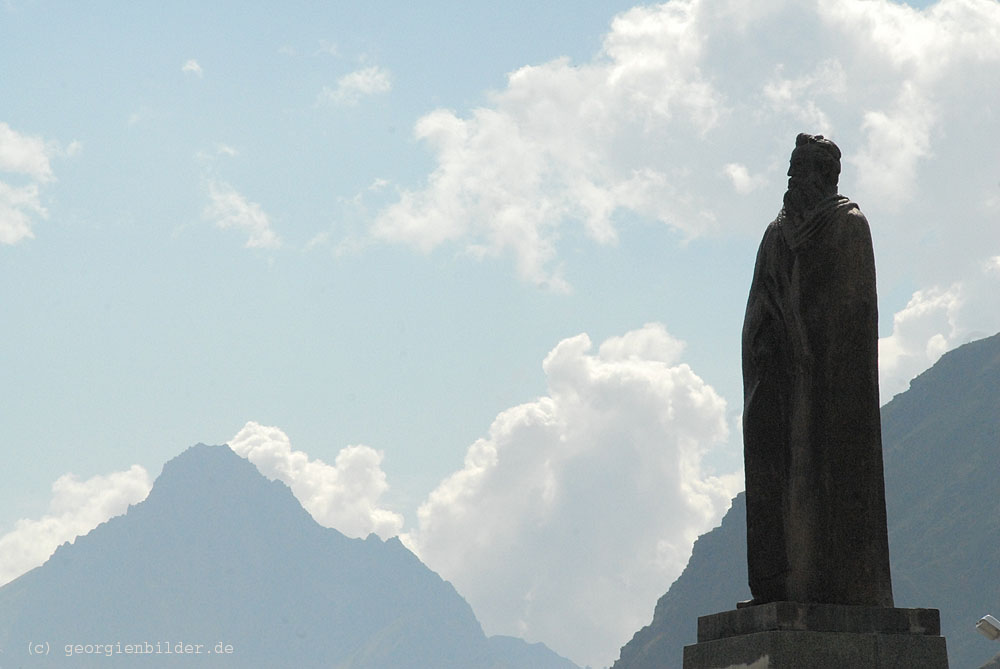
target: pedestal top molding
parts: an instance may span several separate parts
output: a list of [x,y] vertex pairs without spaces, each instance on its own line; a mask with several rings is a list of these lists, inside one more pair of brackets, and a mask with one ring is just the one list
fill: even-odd
[[940,635],[940,615],[938,609],[873,607],[791,602],[772,602],[699,617],[698,622],[698,643],[735,636],[768,631],[803,631],[924,635],[935,636]]

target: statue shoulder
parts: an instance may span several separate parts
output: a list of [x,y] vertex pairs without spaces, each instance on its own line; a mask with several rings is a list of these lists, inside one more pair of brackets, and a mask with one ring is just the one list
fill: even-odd
[[867,218],[861,210],[858,204],[847,199],[843,204],[840,205],[838,213],[839,217],[844,225],[869,231],[869,224]]
[[849,201],[845,206],[841,207],[837,214],[838,221],[835,227],[838,231],[839,244],[854,248],[856,253],[871,254],[873,243],[869,222],[857,204]]

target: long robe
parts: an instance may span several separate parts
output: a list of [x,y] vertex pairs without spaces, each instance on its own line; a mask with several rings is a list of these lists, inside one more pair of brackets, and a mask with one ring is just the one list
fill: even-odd
[[840,195],[828,197],[800,220],[781,214],[766,230],[758,252],[745,318],[742,339],[744,387],[743,423],[746,483],[749,581],[755,603],[786,601],[892,606],[886,522],[877,365],[877,308],[874,259],[868,222],[856,205]]

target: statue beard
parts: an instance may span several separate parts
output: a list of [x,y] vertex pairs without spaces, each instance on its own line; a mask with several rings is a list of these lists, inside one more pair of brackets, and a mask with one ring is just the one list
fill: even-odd
[[790,180],[789,187],[785,194],[783,203],[786,213],[798,219],[803,218],[808,211],[816,207],[828,194],[814,184]]

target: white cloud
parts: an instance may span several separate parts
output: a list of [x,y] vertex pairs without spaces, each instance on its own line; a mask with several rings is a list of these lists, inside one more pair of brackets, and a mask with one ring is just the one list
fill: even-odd
[[[573,262],[560,248],[569,225],[579,229],[597,244],[617,244],[621,222],[638,218],[661,222],[676,231],[680,239],[759,228],[781,205],[778,197],[795,134],[805,131],[833,136],[845,153],[842,187],[870,216],[874,229],[891,230],[902,258],[916,259],[914,245],[935,243],[929,235],[944,212],[930,212],[926,197],[947,182],[951,198],[967,198],[970,209],[984,201],[982,175],[1000,169],[996,154],[982,149],[982,138],[993,136],[1000,93],[994,78],[1000,63],[1000,4],[990,0],[942,0],[923,11],[892,1],[674,0],[629,10],[614,19],[595,58],[577,65],[564,58],[517,69],[483,107],[466,110],[435,109],[416,121],[414,134],[436,161],[423,184],[397,186],[398,196],[380,211],[370,230],[375,239],[409,245],[425,253],[449,244],[482,258],[509,257],[520,279],[559,290],[568,290],[566,262]],[[936,262],[958,274],[969,250],[998,247],[996,227],[979,215],[951,217],[957,229]],[[719,190],[720,173],[733,185],[730,191]],[[939,275],[940,286],[954,281]]]
[[614,660],[619,647],[649,619],[656,599],[685,567],[694,538],[716,524],[742,482],[739,473],[720,478],[707,475],[700,466],[704,452],[728,438],[724,401],[679,358],[683,345],[657,323],[605,341],[596,355],[586,334],[562,340],[543,362],[549,395],[500,413],[486,435],[469,447],[464,466],[439,484],[418,511],[419,527],[404,538],[430,567],[452,582],[470,602],[488,633],[524,635],[528,640],[541,640],[576,662],[604,666]]
[[23,135],[14,130],[6,123],[0,121],[0,171],[26,175],[40,183],[45,183],[53,180],[54,176],[50,164],[50,156],[52,152],[52,146],[40,138]]
[[373,532],[384,539],[398,534],[403,524],[403,516],[378,506],[379,498],[388,488],[385,475],[381,469],[382,454],[369,446],[357,445],[345,447],[339,452],[333,465],[309,457],[305,452],[292,450],[288,437],[279,428],[263,426],[251,420],[228,442],[233,451],[252,462],[267,478],[284,482],[304,507],[319,524],[336,529],[351,537],[364,537]]
[[[215,163],[218,159],[235,157],[240,155],[239,149],[223,143],[217,143],[210,149],[200,149],[195,152],[194,157],[205,169],[205,174],[211,174]],[[220,186],[216,183],[216,188],[221,190]],[[209,190],[213,184],[209,183]]]
[[281,240],[271,228],[270,219],[259,204],[248,200],[228,184],[212,181],[209,185],[210,204],[205,208],[205,216],[214,221],[217,226],[224,229],[233,228],[241,229],[249,235],[245,247],[250,248],[278,248],[281,244]]
[[713,227],[713,217],[704,215],[702,201],[689,199],[677,184],[687,179],[664,131],[673,128],[700,137],[714,128],[725,110],[722,98],[698,66],[704,50],[697,2],[676,2],[656,7],[634,9],[617,17],[597,59],[588,65],[574,66],[566,59],[521,68],[509,75],[507,88],[492,97],[492,107],[475,109],[465,117],[444,109],[435,110],[417,121],[414,134],[434,152],[438,164],[422,190],[403,190],[400,200],[380,213],[372,232],[379,239],[410,244],[426,252],[446,242],[459,242],[478,256],[512,255],[521,279],[562,291],[568,288],[556,261],[559,227],[569,221],[579,222],[588,236],[602,245],[618,241],[613,214],[621,209],[666,222],[687,237]]
[[[674,230],[680,240],[719,234],[756,237],[777,211],[794,136],[803,131],[830,135],[844,151],[841,191],[859,203],[871,222],[882,283],[919,287],[922,300],[960,285],[962,298],[953,335],[936,325],[931,348],[902,334],[885,345],[884,391],[896,390],[943,348],[954,346],[990,326],[993,300],[988,276],[969,271],[972,260],[1000,251],[1000,228],[996,224],[1000,155],[991,149],[1000,97],[994,76],[1000,65],[1000,4],[992,0],[940,0],[923,11],[895,1],[673,0],[662,4],[633,8],[614,19],[595,58],[577,65],[564,58],[517,69],[483,107],[466,110],[435,109],[416,121],[414,135],[433,155],[434,165],[423,184],[396,187],[396,196],[377,214],[370,230],[373,239],[409,245],[425,253],[449,244],[480,258],[508,257],[520,279],[556,290],[568,291],[574,258],[561,247],[571,225],[598,244],[616,244],[623,221],[658,221]],[[916,312],[906,312],[900,333],[916,327]],[[732,188],[720,188],[720,175]]]
[[38,184],[33,183],[20,187],[13,187],[0,180],[0,244],[14,244],[24,239],[33,237],[32,227],[34,223],[34,216],[43,217],[47,216],[47,210],[40,204]]
[[881,196],[888,209],[895,209],[910,197],[917,181],[916,176],[918,161],[930,157],[931,131],[937,119],[932,102],[925,98],[915,85],[905,84],[890,111],[870,111],[865,113],[862,128],[866,136],[866,147],[852,161],[857,165],[862,188],[861,195]]
[[962,288],[959,283],[947,289],[937,288],[915,292],[906,307],[894,315],[892,334],[879,340],[879,369],[882,400],[886,401],[896,394],[905,390],[910,379],[934,363],[948,349],[952,347],[957,335],[956,314],[962,303]]
[[[864,194],[886,198],[890,207],[897,207],[910,199],[919,181],[917,173],[920,161],[933,157],[934,140],[947,137],[942,129],[957,115],[953,122],[964,123],[969,97],[981,98],[975,104],[987,104],[976,82],[1000,63],[1000,4],[987,0],[941,0],[922,12],[899,2],[839,0],[817,5],[819,14],[856,50],[858,68],[869,68],[868,77],[862,70],[851,77],[870,86],[877,81],[883,85],[883,93],[867,100],[860,128],[865,138],[865,147],[855,160]],[[951,88],[959,81],[965,90],[956,95]]]
[[686,345],[669,334],[661,324],[654,323],[647,325],[640,329],[631,331],[622,336],[613,336],[604,341],[599,348],[599,358],[607,362],[628,360],[639,361],[658,362],[669,365],[678,360]]
[[946,352],[962,344],[1000,331],[1000,256],[992,256],[978,263],[973,263],[960,279],[946,288],[936,286],[914,292],[907,305],[893,316],[893,333],[879,340],[879,367],[882,402],[907,389],[910,380],[931,366]]
[[324,87],[320,95],[321,100],[340,105],[352,106],[358,104],[361,98],[366,96],[386,93],[391,90],[392,84],[390,73],[384,68],[376,66],[371,66],[354,71],[343,76],[338,80],[336,88]]
[[48,212],[40,201],[40,190],[42,186],[55,180],[50,161],[51,157],[62,154],[73,155],[79,151],[79,142],[74,142],[64,152],[57,144],[17,132],[6,123],[0,121],[0,174],[5,173],[21,184],[16,186],[6,180],[0,180],[0,244],[14,244],[24,239],[33,237],[32,228],[37,218],[45,218]]
[[705,48],[705,27],[701,20],[701,3],[696,1],[675,1],[655,6],[634,8],[616,17],[603,43],[603,52],[610,60],[604,72],[609,93],[624,98],[628,106],[615,111],[622,112],[631,107],[646,122],[669,119],[680,109],[701,133],[709,130],[718,120],[723,108],[719,93],[701,73],[700,64]]
[[893,68],[905,78],[928,81],[947,77],[952,67],[961,62],[990,61],[1000,57],[997,26],[1000,22],[1000,5],[992,0],[940,0],[925,10],[918,10],[905,4],[880,0],[861,2],[857,0],[835,0],[817,3],[817,10],[825,19],[843,28],[854,43],[869,53],[877,54],[875,62]]
[[199,63],[193,59],[188,59],[182,66],[181,70],[185,73],[190,73],[200,78],[203,76],[203,70]]
[[0,538],[0,585],[6,583],[47,560],[58,546],[88,532],[111,517],[124,513],[130,504],[135,504],[145,499],[151,487],[150,477],[142,466],[133,465],[129,470],[95,476],[81,482],[74,474],[63,475],[53,483],[49,512],[38,520],[24,519],[17,521],[14,529]]
[[760,175],[751,175],[747,167],[738,163],[728,163],[723,168],[723,172],[730,180],[737,193],[745,195],[753,191],[766,184],[766,179]]
[[783,64],[778,64],[775,78],[764,84],[763,93],[773,112],[780,115],[790,115],[805,127],[810,128],[812,133],[829,135],[832,127],[830,119],[820,106],[821,98],[842,94],[846,88],[846,74],[840,62],[833,59],[827,59],[818,64],[815,70],[790,79],[781,76],[784,70]]

